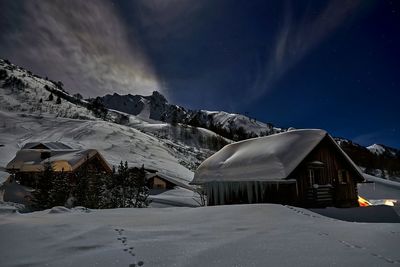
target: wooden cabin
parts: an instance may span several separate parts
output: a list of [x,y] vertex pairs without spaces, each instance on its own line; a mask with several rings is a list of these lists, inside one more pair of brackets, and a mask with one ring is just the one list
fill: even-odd
[[306,130],[295,130],[268,136],[246,140],[228,145],[204,161],[195,172],[194,178],[191,184],[202,185],[206,191],[208,205],[216,205],[250,203],[274,203],[287,204],[306,207],[324,207],[328,206],[347,207],[358,206],[357,183],[365,181],[359,169],[326,131],[315,129]]
[[163,178],[156,174],[154,175],[153,175],[147,179],[147,187],[151,189],[167,190],[172,189],[177,185]]
[[183,180],[177,177],[171,177],[163,173],[159,172],[149,172],[146,168],[146,184],[149,189],[150,189],[152,194],[155,193],[159,193],[168,190],[173,189],[176,187],[180,187],[192,190],[192,187],[187,184],[188,183],[181,181]]
[[84,168],[90,172],[103,173],[111,173],[112,170],[105,159],[103,157],[97,150],[93,149],[80,150],[72,148],[62,143],[58,142],[38,143],[38,142],[25,144],[21,150],[17,152],[16,156],[7,164],[6,168],[8,172],[13,174],[15,178],[20,184],[34,188],[36,180],[35,177],[44,170],[45,162],[50,163],[55,172],[62,172],[72,174],[78,173],[80,171]]

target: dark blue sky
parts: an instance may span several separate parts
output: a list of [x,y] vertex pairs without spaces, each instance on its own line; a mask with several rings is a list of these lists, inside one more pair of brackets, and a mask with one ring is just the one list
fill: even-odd
[[9,1],[0,0],[3,12],[0,27],[6,34],[0,37],[0,55],[42,74],[62,80],[73,91],[79,91],[88,96],[99,95],[115,91],[122,93],[149,93],[155,88],[166,94],[170,102],[194,109],[206,109],[245,113],[262,121],[285,127],[326,128],[332,135],[347,137],[363,145],[381,143],[400,148],[400,48],[400,1],[239,1],[222,0],[120,1],[88,1],[83,4],[78,1],[41,1],[34,4],[24,1],[12,5]]

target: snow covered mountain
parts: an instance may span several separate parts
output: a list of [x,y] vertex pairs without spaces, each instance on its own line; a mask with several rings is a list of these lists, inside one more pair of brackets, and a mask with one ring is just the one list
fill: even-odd
[[400,154],[399,150],[382,145],[375,144],[367,147],[364,147],[347,139],[343,138],[335,138],[336,142],[338,142],[342,149],[352,158],[354,162],[362,168],[366,173],[383,178],[396,180],[400,181]]
[[[145,165],[185,179],[190,180],[196,167],[205,159],[225,145],[234,141],[286,131],[287,129],[276,127],[269,123],[264,123],[240,114],[229,113],[222,111],[190,110],[169,103],[165,97],[156,91],[150,96],[112,94],[84,101],[79,94],[71,95],[63,89],[62,83],[40,77],[5,60],[0,60],[0,167],[4,167],[7,162],[24,143],[34,141],[62,141],[74,147],[99,149],[110,163],[115,164],[122,160],[134,165]],[[386,178],[400,175],[400,151],[383,145],[373,145],[366,148],[344,138],[334,138],[351,158],[368,173]]]
[[[228,142],[231,140],[235,141],[260,136],[264,136],[288,130],[287,129],[275,127],[269,123],[264,123],[240,114],[234,114],[221,111],[193,110],[189,110],[176,105],[169,104],[166,98],[156,91],[151,96],[129,95],[120,95],[116,94],[103,96],[102,100],[107,107],[135,115],[146,121],[162,120],[172,124],[181,123],[181,125],[186,125],[208,129],[217,134],[226,138]],[[335,138],[336,141],[357,164],[370,174],[386,178],[391,178],[395,179],[400,176],[400,154],[399,150],[382,145],[373,145],[366,148],[347,139],[343,138]],[[152,130],[147,127],[146,131]]]
[[198,164],[214,152],[219,147],[230,141],[219,136],[209,130],[182,125],[172,125],[164,122],[143,120],[141,116],[135,116],[117,111],[103,109],[94,102],[82,100],[79,96],[73,96],[67,93],[62,87],[62,83],[42,78],[4,60],[0,60],[0,167],[4,167],[15,155],[18,150],[27,142],[42,141],[61,141],[75,148],[94,148],[99,150],[105,157],[110,164],[116,165],[121,161],[128,161],[129,166],[139,166],[143,164],[149,168],[155,169],[169,176],[183,181],[187,183],[192,179],[194,170]]
[[380,144],[374,144],[372,145],[367,147],[368,150],[373,153],[377,155],[384,155],[388,157],[395,157],[400,155],[400,150],[394,148],[388,147],[384,145]]
[[234,140],[246,139],[252,137],[263,136],[284,131],[283,129],[275,127],[270,123],[264,123],[240,114],[228,113],[223,111],[189,110],[177,105],[169,104],[166,98],[155,90],[152,95],[148,96],[134,95],[120,95],[115,93],[112,95],[107,95],[101,98],[106,107],[112,109],[120,111],[137,116],[144,120],[151,121],[153,120],[167,122],[174,124],[179,123],[183,123],[192,126],[206,128],[215,132],[227,138]]

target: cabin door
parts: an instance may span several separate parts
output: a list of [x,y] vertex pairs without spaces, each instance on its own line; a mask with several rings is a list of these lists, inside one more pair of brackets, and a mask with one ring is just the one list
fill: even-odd
[[306,200],[309,206],[322,207],[331,206],[333,201],[331,189],[331,186],[326,185],[323,175],[323,168],[309,168],[309,180],[308,182],[309,186],[307,190]]

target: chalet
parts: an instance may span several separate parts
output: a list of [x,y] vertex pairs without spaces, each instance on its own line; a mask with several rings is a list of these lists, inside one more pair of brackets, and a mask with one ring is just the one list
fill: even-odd
[[278,203],[309,207],[324,206],[351,207],[358,206],[357,183],[365,181],[359,169],[326,131],[317,129],[305,129],[303,130],[294,130],[269,136],[251,139],[227,145],[203,162],[196,171],[191,184],[203,186],[206,192],[208,205],[216,205],[250,203]]
[[60,142],[46,142],[42,143],[37,142],[33,143],[27,143],[17,153],[14,159],[13,159],[7,164],[6,169],[8,172],[14,174],[21,184],[33,187],[34,179],[33,179],[36,175],[44,170],[44,165],[46,162],[50,163],[55,172],[75,173],[83,168],[87,168],[87,170],[92,171],[108,173],[112,173],[112,170],[106,161],[98,151],[94,149],[88,149],[84,150],[74,149]]
[[146,175],[147,187],[154,192],[160,192],[168,190],[173,189],[177,186],[188,189],[192,190],[191,186],[185,183],[181,182],[176,178],[169,177],[169,176],[163,173],[157,172],[147,172],[146,170]]

